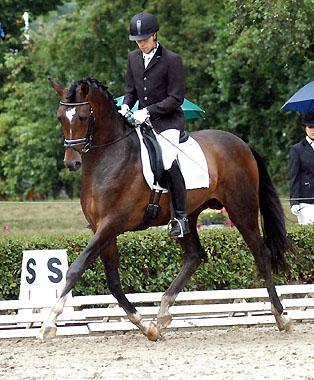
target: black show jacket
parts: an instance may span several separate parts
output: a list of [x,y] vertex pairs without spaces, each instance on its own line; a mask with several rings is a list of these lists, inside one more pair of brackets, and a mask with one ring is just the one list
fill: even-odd
[[295,204],[303,203],[307,203],[314,204],[314,199],[309,199],[314,197],[314,151],[306,139],[305,139],[300,142],[290,147],[290,198],[306,198],[301,200],[291,200],[290,202],[291,206]]
[[185,119],[184,114],[181,108],[186,92],[184,71],[181,57],[175,53],[159,45],[155,54],[145,70],[142,52],[138,49],[129,53],[127,71],[125,82],[125,94],[123,103],[132,108],[138,99],[139,101],[139,109],[147,108],[149,112],[151,121],[156,131],[161,132],[167,129],[172,128],[180,130],[184,130]]

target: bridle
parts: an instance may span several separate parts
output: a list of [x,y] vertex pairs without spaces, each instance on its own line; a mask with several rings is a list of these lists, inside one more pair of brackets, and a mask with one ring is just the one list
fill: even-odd
[[[105,147],[116,143],[122,140],[128,136],[136,130],[133,128],[125,135],[111,142],[103,144],[97,145],[91,145],[95,124],[95,120],[93,110],[91,105],[89,101],[73,103],[67,103],[60,101],[59,104],[65,106],[69,106],[73,107],[85,105],[90,105],[90,110],[88,124],[88,129],[85,137],[77,139],[64,139],[64,147],[67,149],[72,149],[76,151],[80,154],[87,153],[90,149],[95,148]],[[81,150],[75,147],[82,144],[85,144]]]
[[[82,152],[85,153],[89,151],[91,147],[91,145],[92,135],[95,123],[95,119],[94,117],[93,110],[89,101],[73,103],[67,103],[60,101],[59,104],[61,105],[75,107],[77,106],[88,105],[90,106],[90,110],[88,124],[88,128],[86,136],[84,138],[76,139],[68,139],[64,138],[64,147],[66,148],[70,148],[76,151],[81,154]],[[85,144],[83,148],[80,150],[75,147],[82,144]]]

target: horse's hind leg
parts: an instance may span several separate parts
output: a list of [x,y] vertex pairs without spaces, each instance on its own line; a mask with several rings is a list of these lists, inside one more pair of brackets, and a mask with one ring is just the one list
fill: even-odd
[[258,270],[261,275],[264,279],[271,303],[271,310],[275,318],[277,326],[280,331],[289,331],[293,329],[293,321],[289,317],[284,315],[283,311],[283,307],[276,290],[273,279],[271,263],[271,253],[269,249],[260,238],[260,247],[255,254],[252,247],[251,250],[253,253]]
[[[257,202],[250,202],[250,197],[247,197],[246,202],[246,207],[237,207],[236,211],[234,208],[236,203],[234,197],[232,205],[226,208],[230,218],[241,233],[249,248],[253,254],[257,268],[261,276],[265,281],[266,286],[272,306],[271,309],[275,317],[278,328],[281,332],[283,330],[288,331],[293,328],[293,323],[290,318],[283,315],[283,307],[277,294],[273,279],[271,261],[271,253],[267,246],[264,243],[261,236],[258,225],[258,215]],[[248,213],[247,210],[251,210]]]
[[283,307],[281,302],[279,298],[274,284],[271,265],[271,252],[262,240],[258,249],[254,251],[254,248],[248,244],[252,251],[255,259],[256,264],[260,274],[264,279],[271,303],[271,311],[275,317],[277,326],[280,331],[288,331],[292,330],[293,326],[293,321],[288,317],[283,314]]
[[162,298],[160,307],[157,318],[157,326],[161,329],[166,328],[171,322],[172,317],[169,312],[169,308],[173,305],[177,296],[191,277],[202,261],[203,262],[207,261],[207,256],[201,245],[195,226],[194,227],[190,227],[192,231],[183,238],[179,239],[183,252],[183,265],[181,271],[164,294]]

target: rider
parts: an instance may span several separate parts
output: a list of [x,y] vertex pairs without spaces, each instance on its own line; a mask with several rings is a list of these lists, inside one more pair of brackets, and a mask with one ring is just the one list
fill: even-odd
[[135,41],[139,48],[129,53],[127,70],[125,82],[125,96],[120,112],[123,116],[127,117],[129,111],[139,99],[139,107],[132,115],[135,124],[143,124],[149,117],[152,124],[162,151],[163,163],[167,176],[167,182],[172,208],[170,224],[171,228],[168,233],[169,237],[181,237],[190,232],[187,217],[185,182],[178,164],[176,147],[179,143],[180,131],[184,131],[185,117],[180,105],[184,102],[185,90],[185,77],[181,57],[173,52],[162,47],[157,40],[157,33],[159,26],[156,17],[149,13],[143,12],[135,15],[131,20],[129,40]]

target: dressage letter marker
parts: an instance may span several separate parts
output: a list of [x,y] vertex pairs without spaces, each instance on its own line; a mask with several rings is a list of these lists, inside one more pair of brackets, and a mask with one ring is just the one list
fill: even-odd
[[20,291],[19,300],[20,300],[26,303],[41,305],[46,307],[53,304],[61,293],[63,287],[65,283],[65,275],[68,268],[67,254],[67,250],[35,250],[33,251],[24,251],[23,256]]

